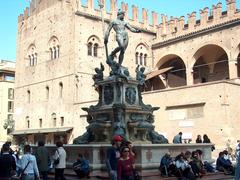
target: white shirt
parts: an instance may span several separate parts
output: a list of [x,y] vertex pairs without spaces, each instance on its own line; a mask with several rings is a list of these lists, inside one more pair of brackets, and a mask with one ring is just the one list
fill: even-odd
[[28,162],[30,162],[24,172],[24,174],[35,174],[38,178],[39,176],[39,171],[37,165],[35,156],[29,153],[27,153],[23,155],[20,162],[21,167],[22,171],[26,166]]
[[[66,152],[63,147],[59,147],[55,152],[53,159],[56,160],[59,156],[59,162],[56,166],[55,168],[66,168]],[[58,153],[57,151],[58,149]]]
[[180,169],[184,170],[189,167],[190,169],[191,166],[187,163],[189,162],[187,162],[183,160],[184,161],[177,160],[176,163],[175,163],[177,168]]

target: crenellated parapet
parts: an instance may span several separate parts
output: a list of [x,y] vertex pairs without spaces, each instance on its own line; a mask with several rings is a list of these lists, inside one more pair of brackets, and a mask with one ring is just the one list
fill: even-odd
[[203,30],[204,29],[214,27],[217,25],[223,24],[237,19],[240,18],[240,12],[237,10],[236,5],[236,0],[226,0],[227,11],[222,11],[222,3],[216,3],[218,4],[212,6],[212,10],[207,7],[206,7],[200,10],[199,15],[200,15],[200,19],[196,20],[197,14],[196,12],[189,13],[187,19],[185,19],[183,15],[179,18],[175,18],[171,17],[169,21],[166,15],[162,15],[162,22],[159,26],[157,32],[157,37],[156,41],[164,41],[181,36]]
[[[148,10],[143,8],[140,11],[139,8],[135,5],[131,5],[130,9],[128,4],[124,2],[120,3],[120,8],[115,0],[100,0],[100,1],[103,6],[102,8],[105,21],[108,21],[116,18],[118,9],[121,9],[125,11],[125,20],[132,24],[133,25],[144,30],[152,32],[156,32],[159,24],[158,19],[158,14],[152,11],[150,15]],[[18,18],[19,25],[26,21],[29,17],[42,11],[57,3],[62,7],[67,6],[71,6],[71,7],[74,13],[75,10],[75,14],[79,15],[88,16],[92,18],[99,19],[97,20],[101,19],[101,13],[99,9],[99,4],[94,4],[98,2],[92,0],[88,0],[83,4],[82,0],[32,0],[29,7],[25,9],[24,14],[21,14]],[[110,8],[107,12],[106,8],[106,4],[110,2]],[[132,13],[132,17],[130,17],[130,10]],[[152,17],[152,21],[149,20],[151,15]],[[141,19],[139,18],[142,17]]]

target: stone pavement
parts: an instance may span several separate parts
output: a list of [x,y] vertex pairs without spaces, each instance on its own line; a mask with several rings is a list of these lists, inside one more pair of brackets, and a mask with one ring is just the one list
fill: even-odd
[[[234,180],[234,177],[232,176],[222,174],[224,173],[218,172],[216,173],[210,173],[202,177],[201,180]],[[142,180],[177,180],[177,178],[176,177],[172,177],[168,178],[161,177],[159,172],[154,172],[150,173],[142,173]],[[81,180],[101,180],[108,180],[108,176],[107,173],[102,172],[100,173],[90,174],[90,178],[88,179],[86,178]],[[79,179],[71,169],[66,169],[65,172],[65,176],[67,180],[77,180]],[[49,179],[54,179],[54,174],[50,174]]]

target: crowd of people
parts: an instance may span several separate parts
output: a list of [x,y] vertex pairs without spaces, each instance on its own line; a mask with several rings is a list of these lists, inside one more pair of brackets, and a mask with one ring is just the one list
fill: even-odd
[[114,135],[112,139],[112,145],[107,151],[107,153],[106,164],[110,179],[113,180],[136,180],[140,178],[137,173],[135,169],[135,162],[136,154],[133,150],[131,141],[124,141],[122,137],[118,135]]
[[65,180],[64,174],[64,170],[66,167],[66,151],[64,150],[62,142],[57,142],[56,145],[57,146],[56,151],[51,160],[48,150],[44,145],[44,142],[38,141],[38,146],[34,154],[30,145],[24,145],[24,153],[20,158],[18,150],[14,151],[11,148],[11,143],[7,142],[2,146],[0,157],[0,179],[3,180],[17,179],[28,180],[40,180],[40,174],[43,180],[48,180],[48,173],[52,163],[54,163],[55,171],[55,180]]
[[[55,170],[55,180],[65,180],[64,173],[66,166],[66,152],[63,147],[63,143],[59,141],[56,144],[56,149],[54,154],[50,157],[48,150],[42,141],[39,141],[35,152],[32,152],[30,145],[24,145],[24,153],[20,158],[18,151],[13,151],[11,148],[11,142],[6,142],[2,147],[0,157],[0,180],[8,180],[21,177],[24,180],[36,180],[41,178],[44,180],[48,180],[48,174],[53,165]],[[216,167],[206,161],[203,161],[203,154],[202,150],[198,149],[192,152],[188,151],[181,153],[175,157],[172,157],[170,153],[167,152],[161,159],[159,169],[162,176],[166,176],[168,177],[175,176],[181,179],[189,179],[193,180],[204,175],[209,172],[213,172],[220,171],[227,175],[234,175],[239,180],[240,172],[240,142],[238,142],[236,149],[236,157],[238,157],[236,166],[234,166],[229,157],[230,156],[227,150],[220,152],[216,162]],[[138,180],[140,177],[136,170],[135,165],[136,153],[133,149],[132,143],[123,139],[120,135],[114,135],[112,139],[112,146],[108,148],[106,158],[106,166],[111,180]],[[90,168],[89,161],[80,153],[77,158],[76,162],[73,163],[73,169],[79,178],[90,178]],[[205,134],[202,141],[200,134],[196,139],[196,143],[209,143],[211,142]],[[173,138],[173,143],[181,143],[182,134],[181,132]]]

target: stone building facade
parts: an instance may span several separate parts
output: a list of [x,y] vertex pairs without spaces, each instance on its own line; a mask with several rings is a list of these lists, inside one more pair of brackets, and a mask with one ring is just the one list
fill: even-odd
[[[200,11],[200,20],[196,20],[196,12],[189,14],[186,20],[182,17],[168,20],[166,15],[162,15],[160,25],[158,13],[152,12],[152,22],[149,22],[149,14],[146,9],[142,9],[142,20],[139,20],[139,10],[134,4],[132,8],[132,17],[129,17],[129,9],[127,4],[122,3],[120,8],[126,11],[126,20],[133,26],[141,29],[143,33],[137,34],[129,33],[130,42],[122,65],[128,67],[131,75],[135,77],[135,69],[137,65],[145,66],[148,77],[143,97],[146,103],[150,103],[161,108],[155,115],[155,125],[157,131],[167,136],[171,140],[178,131],[182,131],[186,140],[191,139],[195,140],[197,134],[208,134],[211,140],[217,144],[219,148],[223,148],[228,139],[235,141],[239,135],[239,129],[236,125],[240,116],[237,110],[238,103],[239,75],[238,61],[239,57],[239,41],[237,37],[239,30],[240,15],[237,9],[235,0],[226,0],[227,10],[223,12],[221,3],[212,6],[211,12],[207,7]],[[86,119],[86,113],[80,109],[96,103],[98,98],[93,85],[92,75],[94,74],[94,68],[100,66],[101,61],[105,67],[104,76],[108,75],[108,69],[105,62],[106,56],[103,41],[103,19],[105,27],[112,20],[116,18],[118,8],[115,0],[110,0],[110,12],[106,10],[105,0],[103,9],[95,9],[94,0],[87,0],[85,6],[79,0],[32,0],[30,6],[18,19],[17,59],[16,63],[15,110],[16,129],[13,133],[17,141],[26,140],[30,143],[34,143],[40,139],[44,140],[48,143],[53,143],[61,138],[67,143],[71,143],[73,139],[83,133],[87,124]],[[114,32],[110,34],[109,51],[116,46]]]
[[15,69],[15,62],[13,62],[5,60],[0,60],[0,146],[4,143],[11,138],[8,134],[13,130],[13,123],[14,103],[14,89]]

